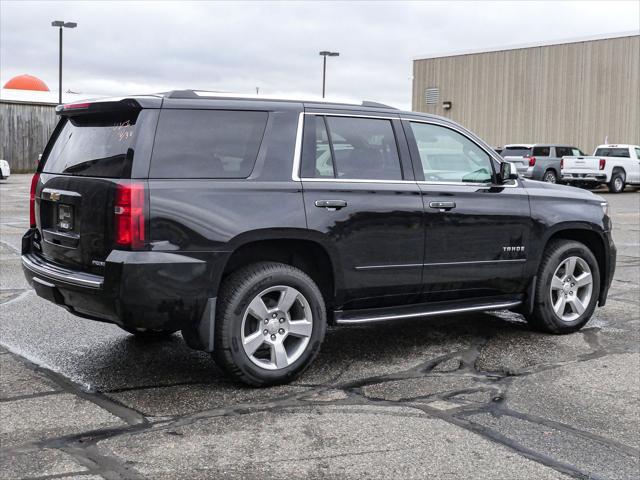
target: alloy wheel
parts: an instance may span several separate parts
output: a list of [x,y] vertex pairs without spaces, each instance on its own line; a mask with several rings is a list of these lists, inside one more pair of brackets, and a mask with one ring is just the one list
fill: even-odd
[[255,296],[244,312],[241,328],[241,340],[244,351],[249,359],[256,365],[262,368],[270,370],[279,370],[285,368],[293,363],[303,354],[309,343],[313,328],[313,317],[310,304],[301,292],[290,286],[278,285],[267,289]]
[[553,274],[550,287],[550,296],[552,307],[558,317],[565,322],[571,322],[577,319],[586,309],[590,303],[593,291],[593,278],[591,270],[586,261],[580,257],[575,256],[571,256],[562,261]]

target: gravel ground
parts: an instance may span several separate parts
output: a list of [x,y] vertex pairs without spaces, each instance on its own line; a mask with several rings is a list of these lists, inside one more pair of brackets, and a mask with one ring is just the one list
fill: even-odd
[[37,297],[24,281],[19,259],[20,239],[27,227],[29,176],[15,175],[0,184],[0,478],[79,479],[270,478],[491,479],[637,479],[640,472],[640,194],[630,189],[619,195],[603,194],[611,204],[619,260],[608,302],[581,332],[560,337],[532,332],[517,314],[496,312],[329,330],[321,355],[305,375],[291,385],[255,390],[226,380],[207,355],[187,348],[178,333],[166,341],[142,343],[114,326],[79,319]]

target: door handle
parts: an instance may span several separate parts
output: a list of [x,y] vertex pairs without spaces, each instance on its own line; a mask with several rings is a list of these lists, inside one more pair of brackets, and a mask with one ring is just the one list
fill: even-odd
[[429,207],[434,209],[445,210],[450,210],[455,208],[456,206],[455,202],[447,201],[432,201],[434,202],[429,202]]
[[343,208],[347,206],[347,202],[343,200],[315,200],[315,206],[321,208],[326,208],[330,210],[337,210]]

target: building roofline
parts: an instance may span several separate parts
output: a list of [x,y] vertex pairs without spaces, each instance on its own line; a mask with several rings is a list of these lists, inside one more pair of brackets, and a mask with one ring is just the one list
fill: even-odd
[[478,49],[459,51],[448,53],[434,53],[414,56],[412,61],[441,58],[468,55],[506,51],[560,45],[610,39],[622,38],[627,37],[640,36],[640,31],[623,31],[625,32],[610,33],[564,39],[553,40],[520,44],[509,45],[497,47],[490,47],[482,49]]
[[48,106],[55,107],[59,104],[56,102],[32,101],[28,100],[22,100],[4,99],[0,99],[0,103],[7,104],[22,104],[27,105]]

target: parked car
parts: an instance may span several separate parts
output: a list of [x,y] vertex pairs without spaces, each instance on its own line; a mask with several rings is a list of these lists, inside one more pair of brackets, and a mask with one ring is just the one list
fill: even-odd
[[560,170],[560,161],[563,156],[568,155],[583,155],[581,151],[575,147],[563,145],[539,144],[514,144],[505,146],[501,153],[506,160],[515,164],[519,174],[526,178],[537,180],[541,180],[550,183],[558,183],[561,177]]
[[6,179],[10,177],[10,173],[11,173],[9,164],[6,160],[0,159],[0,180]]
[[593,156],[565,156],[562,160],[562,180],[569,184],[581,186],[596,187],[605,183],[611,193],[621,193],[627,184],[634,185],[640,185],[640,145],[616,145],[600,145],[595,150]]
[[589,191],[521,179],[492,148],[469,131],[448,119],[381,106],[222,97],[193,91],[178,91],[160,95],[96,101],[57,107],[60,120],[47,146],[31,185],[30,226],[22,242],[22,264],[27,279],[37,294],[81,317],[112,323],[139,337],[164,336],[180,330],[189,346],[208,352],[230,376],[255,386],[288,382],[307,368],[318,352],[328,324],[342,326],[484,310],[514,309],[523,313],[534,328],[555,334],[577,331],[606,300],[616,256],[606,202]]

